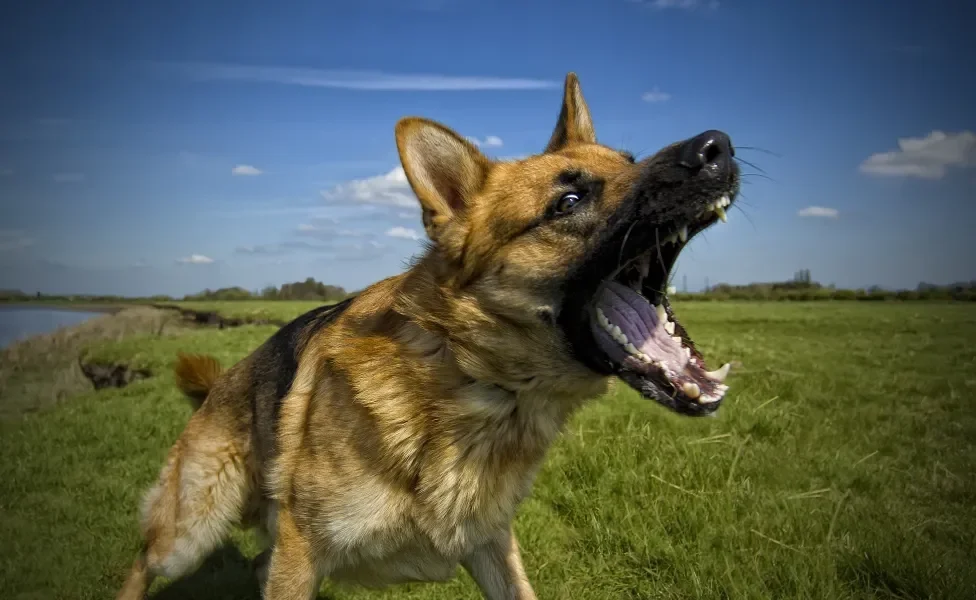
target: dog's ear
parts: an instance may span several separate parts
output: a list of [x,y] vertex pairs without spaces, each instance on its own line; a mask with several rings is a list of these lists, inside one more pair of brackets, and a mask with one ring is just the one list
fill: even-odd
[[576,143],[596,143],[596,137],[590,112],[583,96],[579,82],[575,73],[571,72],[566,77],[564,87],[564,96],[558,121],[547,146],[544,152],[554,152],[568,145]]
[[408,117],[400,120],[395,127],[396,142],[402,165],[408,181],[423,208],[423,222],[429,238],[436,241],[441,227],[456,216],[463,214],[471,197],[482,188],[491,163],[473,144],[450,129],[433,121],[417,117]]

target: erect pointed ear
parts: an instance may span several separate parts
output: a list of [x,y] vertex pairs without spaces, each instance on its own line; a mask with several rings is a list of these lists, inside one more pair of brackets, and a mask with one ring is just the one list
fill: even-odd
[[423,221],[428,237],[435,241],[444,224],[465,212],[470,198],[482,188],[491,163],[473,144],[452,130],[435,122],[417,117],[408,117],[400,120],[395,127],[396,142],[401,162],[408,181],[423,209]]
[[578,79],[575,73],[569,72],[565,78],[563,103],[555,129],[544,152],[554,152],[568,145],[578,143],[596,143],[596,137],[590,113],[582,93]]

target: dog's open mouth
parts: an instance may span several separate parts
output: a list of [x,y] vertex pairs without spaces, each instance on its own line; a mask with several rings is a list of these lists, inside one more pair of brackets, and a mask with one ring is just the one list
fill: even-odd
[[725,209],[733,203],[730,195],[724,194],[709,204],[689,222],[674,225],[670,231],[657,232],[654,245],[619,268],[599,286],[591,302],[589,319],[591,332],[598,347],[614,364],[617,376],[644,395],[679,413],[690,415],[711,415],[716,411],[728,388],[723,382],[729,371],[728,363],[714,370],[707,369],[704,359],[671,309],[666,292],[670,273],[681,250],[693,236],[720,220],[726,221]]

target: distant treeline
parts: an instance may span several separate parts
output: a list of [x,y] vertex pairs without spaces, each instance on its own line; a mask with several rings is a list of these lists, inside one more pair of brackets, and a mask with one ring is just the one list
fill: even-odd
[[[702,301],[740,300],[747,301],[824,301],[828,300],[885,301],[941,300],[946,301],[976,301],[976,281],[960,282],[947,285],[920,283],[915,290],[890,290],[875,286],[863,289],[840,289],[810,280],[809,271],[799,271],[796,278],[790,281],[767,283],[753,283],[746,285],[717,284],[702,292],[677,292],[669,295],[675,300]],[[240,287],[219,288],[185,296],[181,300],[192,301],[299,300],[336,302],[359,292],[346,292],[342,287],[325,284],[309,277],[305,281],[285,284],[280,287],[269,286],[253,292]],[[137,298],[111,295],[58,295],[28,294],[19,290],[0,290],[0,302],[79,302],[93,304],[170,303],[180,299],[164,295]]]
[[938,285],[921,282],[915,290],[896,290],[884,289],[878,286],[862,289],[839,289],[832,286],[823,286],[817,282],[799,279],[791,281],[771,283],[755,283],[744,285],[719,284],[711,287],[706,291],[694,293],[677,293],[670,295],[676,300],[716,301],[729,300],[772,301],[810,301],[833,300],[880,301],[950,300],[959,301],[976,301],[976,281],[954,283],[950,285]]
[[274,286],[268,286],[255,293],[240,287],[223,288],[212,291],[208,289],[198,294],[184,296],[184,300],[200,301],[229,300],[312,300],[335,301],[343,300],[351,294],[339,286],[325,284],[309,277],[305,281],[285,284],[278,288]]

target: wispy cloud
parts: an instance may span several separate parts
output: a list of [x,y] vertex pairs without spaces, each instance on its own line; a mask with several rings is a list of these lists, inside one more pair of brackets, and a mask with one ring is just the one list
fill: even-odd
[[839,211],[835,208],[815,206],[809,206],[798,211],[797,215],[800,217],[809,218],[820,218],[837,219],[839,216]]
[[374,240],[369,240],[358,242],[335,243],[335,241],[322,241],[312,242],[299,240],[276,243],[237,247],[234,252],[241,255],[262,256],[279,256],[301,252],[320,254],[328,258],[339,261],[352,261],[371,260],[384,255],[387,250],[386,246]]
[[641,99],[645,102],[650,103],[656,103],[665,102],[671,99],[671,94],[660,90],[656,86],[650,91],[645,92],[641,95]]
[[85,177],[84,173],[72,172],[63,172],[61,173],[57,173],[52,176],[53,180],[58,183],[74,183],[83,181]]
[[215,259],[199,254],[192,254],[189,256],[177,259],[177,263],[182,264],[200,265],[213,263]]
[[416,230],[400,226],[395,226],[386,231],[386,235],[390,237],[414,240],[421,240],[421,235]]
[[497,136],[490,135],[481,140],[475,137],[469,136],[467,139],[475,145],[481,147],[499,147],[503,146],[503,140]]
[[703,9],[714,10],[718,8],[720,4],[718,0],[627,0],[631,2],[647,6],[656,10],[676,9],[685,10],[696,10]]
[[265,66],[215,63],[154,63],[161,71],[200,81],[238,81],[366,91],[461,91],[484,90],[534,90],[559,88],[562,84],[555,80],[485,76],[466,76],[431,74],[404,74],[375,71],[337,69],[321,69],[280,66]]
[[17,230],[0,230],[0,252],[11,252],[20,250],[34,245],[35,240],[24,232]]
[[950,167],[961,168],[969,168],[976,167],[976,133],[969,131],[950,133],[936,130],[921,138],[902,138],[898,140],[898,150],[884,152],[873,154],[860,165],[860,171],[867,174],[879,176],[901,176],[935,180],[943,178]]
[[259,175],[263,173],[263,171],[251,165],[243,164],[234,166],[231,172],[233,175],[240,176],[255,176]]

